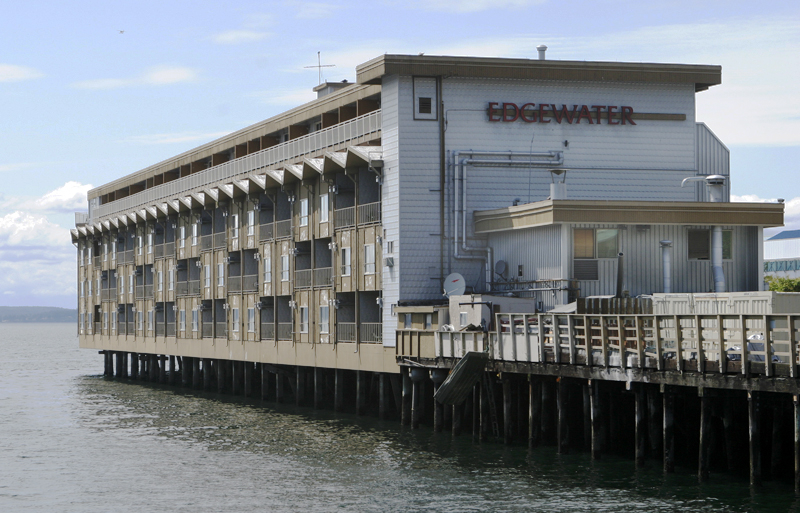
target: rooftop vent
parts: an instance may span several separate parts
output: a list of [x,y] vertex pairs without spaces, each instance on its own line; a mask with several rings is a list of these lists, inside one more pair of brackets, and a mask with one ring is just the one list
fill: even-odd
[[536,47],[536,48],[538,52],[538,59],[540,60],[544,60],[546,59],[545,54],[548,47],[545,45],[540,45]]

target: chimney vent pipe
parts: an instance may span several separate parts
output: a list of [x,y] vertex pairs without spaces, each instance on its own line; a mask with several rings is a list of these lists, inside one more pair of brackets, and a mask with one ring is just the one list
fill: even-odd
[[536,47],[536,48],[538,52],[538,59],[541,60],[545,60],[545,53],[548,47],[545,45],[540,45]]

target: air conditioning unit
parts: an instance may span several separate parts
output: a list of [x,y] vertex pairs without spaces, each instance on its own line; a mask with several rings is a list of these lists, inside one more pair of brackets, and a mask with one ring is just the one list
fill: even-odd
[[394,267],[394,257],[390,257],[385,257],[384,260],[384,266],[391,268]]

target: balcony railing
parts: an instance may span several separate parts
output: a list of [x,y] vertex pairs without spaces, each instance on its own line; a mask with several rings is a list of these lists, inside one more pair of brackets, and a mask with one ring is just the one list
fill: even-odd
[[274,223],[270,222],[265,224],[260,225],[259,230],[259,240],[262,241],[272,240],[274,237]]
[[261,340],[274,340],[275,334],[275,326],[273,322],[262,322],[260,326],[261,330],[260,337]]
[[100,256],[96,256],[94,257],[93,258],[93,266],[98,267],[101,265],[101,258]]
[[214,326],[212,322],[203,322],[202,325],[202,337],[205,338],[213,338],[213,336]]
[[164,244],[164,255],[167,257],[173,257],[175,254],[175,243],[173,242],[168,242]]
[[375,202],[358,206],[358,221],[359,225],[381,223],[381,202]]
[[254,275],[247,275],[243,276],[242,281],[242,292],[257,292],[259,289],[258,274]]
[[313,272],[310,268],[305,270],[301,270],[295,271],[295,288],[310,288],[312,284],[312,280]]
[[148,284],[144,286],[144,297],[147,298],[153,298],[154,296],[154,288],[153,284]]
[[156,336],[164,336],[166,332],[166,325],[162,322],[157,322],[155,326],[155,332]]
[[347,208],[338,209],[334,211],[334,227],[338,229],[341,228],[345,228],[355,226],[355,207],[345,207]]
[[336,342],[356,342],[356,323],[346,323],[340,322],[336,324]]
[[277,339],[281,341],[288,341],[292,340],[293,327],[292,323],[278,323],[277,330]]
[[242,278],[239,276],[229,276],[227,282],[228,293],[238,293],[242,291]]
[[227,321],[215,322],[215,338],[227,338]]
[[290,219],[275,222],[275,238],[284,238],[292,236],[292,220]]
[[151,205],[167,197],[178,196],[203,187],[210,183],[214,183],[288,161],[296,161],[298,157],[319,154],[322,149],[337,149],[379,138],[382,125],[380,109],[361,116],[286,142],[253,153],[160,185],[156,186],[109,203],[92,208],[87,223],[95,222],[103,217],[140,208],[144,205]]
[[200,293],[200,284],[201,284],[200,280],[191,280],[189,281],[188,282],[188,294],[191,295],[199,295]]
[[174,337],[176,332],[176,327],[174,322],[170,322],[166,324],[166,336],[170,337]]
[[382,323],[361,323],[361,328],[360,332],[361,342],[366,343],[382,343]]
[[120,264],[129,264],[133,263],[134,259],[134,251],[132,250],[125,250],[127,251],[120,252]]
[[203,251],[212,249],[213,241],[213,235],[209,234],[210,235],[205,235],[201,236],[201,250]]
[[164,244],[156,244],[155,246],[154,255],[155,253],[155,258],[163,258],[164,256]]
[[328,267],[326,268],[322,268],[314,269],[314,287],[331,287],[333,284],[333,277],[332,268]]
[[226,234],[223,230],[223,232],[215,233],[213,235],[213,246],[215,249],[220,248],[224,248],[226,245]]
[[135,299],[144,299],[144,285],[137,285],[135,288]]
[[176,295],[180,296],[184,296],[188,294],[189,287],[188,286],[188,282],[184,281],[178,281],[175,285],[175,289]]

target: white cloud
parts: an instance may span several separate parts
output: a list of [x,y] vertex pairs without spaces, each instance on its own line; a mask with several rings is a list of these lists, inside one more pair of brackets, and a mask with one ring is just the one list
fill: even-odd
[[469,13],[487,10],[506,9],[517,9],[545,3],[548,0],[427,0],[419,2],[414,2],[410,5],[428,10],[443,11],[450,13],[454,12],[463,13]]
[[261,31],[241,29],[227,31],[216,34],[212,37],[212,41],[219,44],[230,44],[228,45],[252,42],[262,40],[269,36],[269,33]]
[[28,162],[22,163],[0,164],[0,172],[13,171],[17,171],[35,166],[37,164]]
[[184,82],[190,82],[198,79],[198,74],[196,70],[187,67],[165,66],[158,66],[147,70],[137,77],[127,78],[115,78],[95,79],[76,82],[72,86],[81,89],[106,90],[128,87],[147,85],[169,85]]
[[87,203],[87,192],[94,187],[90,184],[83,184],[73,181],[69,181],[62,186],[54,190],[47,193],[43,196],[35,201],[36,205],[44,210],[69,212],[79,210],[85,210]]
[[150,134],[130,137],[127,140],[137,143],[149,145],[168,144],[188,142],[199,141],[209,141],[221,137],[231,132],[210,132],[206,133],[194,132],[180,132],[178,133],[172,133]]
[[5,64],[0,64],[0,82],[14,82],[35,79],[44,76],[44,74],[33,68],[15,65]]
[[[778,232],[784,230],[800,229],[800,197],[795,197],[788,200],[784,199],[784,228],[769,230],[772,232]],[[755,195],[731,195],[731,202],[767,202],[774,203],[778,201],[778,198],[770,198],[766,199]]]

